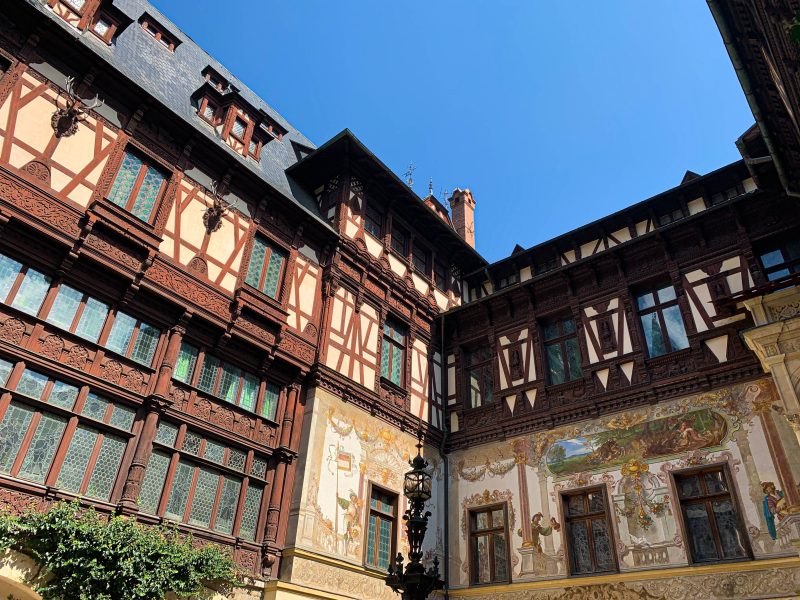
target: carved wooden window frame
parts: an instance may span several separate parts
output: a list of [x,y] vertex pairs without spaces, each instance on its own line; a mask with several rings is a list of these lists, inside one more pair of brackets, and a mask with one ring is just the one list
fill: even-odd
[[[53,376],[38,368],[28,369],[25,363],[15,363],[7,378],[3,379],[4,386],[9,390],[0,397],[0,423],[4,420],[12,406],[20,407],[33,413],[17,449],[10,470],[4,476],[17,477],[25,481],[37,481],[18,476],[43,417],[59,419],[65,424],[55,442],[47,469],[40,484],[56,488],[73,440],[79,427],[83,427],[98,433],[86,462],[78,491],[61,490],[63,494],[88,497],[97,501],[115,503],[119,500],[135,444],[132,443],[138,433],[140,423],[137,409],[127,403],[98,394],[99,398],[107,403],[103,417],[99,420],[83,413],[91,391],[88,385],[70,382]],[[125,447],[120,455],[116,473],[110,486],[108,498],[104,498],[88,495],[87,491],[105,439],[108,434],[124,441]],[[26,370],[47,378],[39,398],[32,397],[16,390]],[[72,406],[67,407],[52,403],[52,393],[58,383],[74,386],[77,390]],[[111,421],[116,407],[121,407],[132,415],[129,429],[125,429]]]
[[[679,289],[672,282],[662,282],[657,284],[653,284],[637,289],[635,294],[633,294],[644,346],[643,350],[648,358],[656,358],[687,349],[690,345],[688,338],[689,332],[686,324],[692,320],[686,318],[685,312],[679,301]],[[647,339],[643,317],[654,313],[657,315],[661,336],[665,346],[665,352],[658,354],[651,354]],[[684,335],[687,341],[685,348],[673,348],[673,344],[670,338],[669,331],[664,313],[663,312],[677,306]],[[661,300],[659,292],[671,287],[675,297],[667,300]],[[646,295],[651,295],[654,303],[650,306],[642,308],[641,301]]]
[[364,211],[364,230],[381,242],[383,241],[383,232],[384,228],[383,224],[384,218],[383,214],[376,208],[371,203],[367,202]]
[[[167,515],[167,508],[174,490],[176,473],[181,466],[187,466],[192,470],[190,483],[183,505],[180,523],[208,531],[216,535],[231,537],[238,537],[241,532],[242,519],[246,505],[248,489],[254,481],[261,490],[261,499],[257,507],[254,539],[244,538],[257,544],[263,540],[264,528],[257,525],[263,521],[265,513],[265,498],[268,494],[268,478],[270,474],[269,461],[263,456],[256,457],[254,451],[245,449],[224,438],[215,438],[195,429],[189,430],[186,424],[177,425],[170,422],[161,422],[158,427],[167,426],[177,429],[174,439],[170,441],[156,434],[153,444],[154,454],[168,457],[168,465],[162,477],[155,512],[144,512],[166,519],[174,519]],[[204,469],[218,476],[208,526],[189,523],[200,473]],[[230,532],[215,529],[218,510],[226,477],[238,480],[240,487]],[[205,456],[209,440],[217,445],[225,447],[222,462],[218,462]],[[244,455],[244,466],[241,471],[229,464],[232,450]],[[184,443],[189,435],[199,439],[199,444],[196,452],[186,449]],[[266,463],[263,476],[253,473],[253,467],[256,460]]]
[[[541,334],[540,339],[542,340],[547,386],[554,386],[578,380],[583,376],[583,356],[576,321],[571,314],[544,320],[541,325]],[[555,346],[559,347],[561,366],[565,375],[563,381],[553,382],[550,371],[550,356],[547,349]],[[573,373],[568,358],[568,342],[574,339],[579,361],[577,373]],[[548,338],[547,329],[552,326],[557,327],[557,334]],[[567,322],[572,324],[572,332],[566,326]]]
[[[204,96],[201,100],[197,113],[201,119],[213,126],[219,125],[219,118],[220,108],[218,104],[207,96]],[[209,116],[205,114],[208,107],[212,107],[212,114]]]
[[[252,236],[247,245],[247,264],[242,264],[240,271],[241,279],[239,285],[246,285],[271,301],[277,302],[283,305],[285,295],[284,291],[286,275],[289,271],[290,266],[294,264],[294,253],[276,240],[275,236],[269,234],[259,228]],[[265,283],[270,261],[273,251],[284,253],[283,260],[278,276],[278,281],[275,296],[271,296],[260,287]],[[259,276],[259,285],[255,286],[247,281],[255,247],[259,237],[263,240],[267,249],[261,267],[261,272]]]
[[[465,397],[466,407],[472,409],[494,405],[497,401],[496,392],[497,392],[495,372],[494,373],[495,354],[490,343],[486,342],[481,344],[474,344],[463,352],[464,375],[463,380],[466,391]],[[479,401],[476,405],[473,401],[473,390],[472,383],[473,373],[477,373],[479,385],[478,389]],[[486,357],[473,359],[476,353],[485,350]],[[488,402],[487,397],[486,378],[488,374],[491,387],[488,391]]]
[[[109,45],[113,42],[115,36],[120,26],[120,22],[111,16],[108,12],[101,9],[96,12],[92,17],[88,27],[89,31],[99,39]],[[106,32],[102,34],[95,29],[101,19],[109,24],[109,26]]]
[[[589,576],[619,572],[619,564],[616,549],[616,536],[608,491],[605,486],[593,486],[559,492],[559,508],[564,526],[564,532],[562,537],[565,551],[567,573],[571,576]],[[593,540],[591,521],[604,521],[608,537],[613,565],[611,569],[605,570],[598,570],[595,554],[594,544],[590,544],[590,556],[595,570],[584,573],[573,573],[573,550],[569,541],[569,529],[572,523],[579,522],[588,522],[589,538]],[[584,515],[570,515],[567,506],[568,498],[584,496]],[[589,494],[601,494],[603,501],[603,510],[591,512],[588,510],[589,504]]]
[[[689,563],[693,565],[704,565],[746,561],[753,560],[752,548],[744,520],[742,507],[736,487],[727,463],[719,463],[674,471],[670,471],[670,479],[671,487],[674,492],[675,503],[680,515],[678,520],[683,531]],[[713,541],[719,557],[721,553],[721,541],[715,512],[711,503],[715,500],[725,500],[729,501],[733,509],[736,529],[741,541],[745,556],[726,558],[718,558],[714,560],[696,560],[689,528],[687,523],[686,506],[703,504],[712,529]],[[698,496],[682,497],[680,483],[680,479],[696,476],[702,493]],[[721,492],[709,492],[704,475],[714,473],[721,473],[727,489]]]
[[[476,586],[491,585],[501,583],[511,583],[511,569],[512,571],[508,515],[508,502],[504,502],[483,506],[467,508],[468,538],[468,564],[470,584]],[[505,541],[506,551],[506,578],[497,578],[495,572],[495,543],[490,543],[488,550],[488,557],[490,573],[490,580],[486,582],[478,582],[477,547],[479,537],[489,535],[492,539],[499,534],[503,534]],[[477,529],[478,514],[488,514],[489,528]],[[503,510],[502,524],[496,526],[493,521],[493,513],[499,510]]]
[[[397,549],[397,542],[399,503],[399,495],[395,492],[369,481],[368,494],[369,503],[365,512],[364,525],[363,562],[365,569],[379,569],[383,572],[393,563]],[[379,548],[378,524],[383,521],[389,523],[390,529],[389,537],[390,543],[388,564],[384,566],[379,564],[377,556]],[[377,508],[373,508],[372,500],[374,495],[379,495],[391,499],[391,513]],[[376,521],[374,553],[372,563],[368,555],[370,523],[374,515]]]
[[[141,222],[154,227],[159,220],[159,215],[164,206],[168,191],[174,175],[173,169],[162,161],[155,159],[152,153],[144,150],[140,145],[130,140],[123,148],[119,159],[114,166],[114,170],[108,188],[102,191],[102,197]],[[145,177],[150,169],[160,170],[163,175],[163,180],[158,191],[147,219],[143,219],[131,212]],[[117,179],[120,174],[127,153],[137,157],[142,163],[139,172],[126,200],[125,207],[109,199]]]
[[[382,379],[406,390],[408,369],[406,367],[409,354],[409,327],[401,320],[397,319],[392,316],[389,316],[384,320],[381,335],[380,360],[381,360],[380,375]],[[399,382],[394,381],[390,378],[392,361],[395,352],[402,352],[400,363],[400,371]],[[384,348],[388,348],[388,359],[386,363],[388,369],[388,373],[384,374]],[[401,342],[392,337],[391,333],[395,333],[401,336],[403,341]],[[390,331],[387,334],[387,327]]]

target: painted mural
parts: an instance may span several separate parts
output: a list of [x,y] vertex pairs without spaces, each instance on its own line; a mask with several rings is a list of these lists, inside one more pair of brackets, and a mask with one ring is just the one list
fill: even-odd
[[[779,484],[781,467],[770,450],[782,418],[773,408],[777,401],[777,392],[769,379],[722,388],[684,398],[461,451],[451,454],[451,491],[460,498],[461,510],[450,518],[451,541],[450,572],[456,576],[453,586],[468,586],[471,577],[469,554],[468,510],[482,504],[504,502],[515,521],[507,524],[510,543],[511,581],[523,581],[568,574],[561,493],[574,489],[600,485],[606,492],[620,571],[650,567],[687,565],[687,543],[678,520],[681,508],[674,492],[673,471],[704,465],[726,465],[738,495],[749,544],[755,557],[790,556],[793,552],[785,522],[787,514],[786,500]],[[800,446],[789,450],[800,456]]]

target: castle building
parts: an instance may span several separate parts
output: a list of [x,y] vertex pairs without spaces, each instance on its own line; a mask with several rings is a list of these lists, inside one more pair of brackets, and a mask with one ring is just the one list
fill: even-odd
[[[475,199],[469,189],[454,189],[449,198],[419,197],[348,129],[317,147],[146,0],[6,0],[0,25],[0,505],[14,512],[76,498],[103,513],[125,513],[147,524],[172,522],[199,542],[220,545],[248,576],[234,597],[270,600],[396,598],[383,579],[397,551],[407,555],[402,480],[419,435],[435,481],[424,558],[442,560],[447,598],[662,600],[796,597],[800,592],[800,165],[797,0],[708,0],[756,122],[736,142],[743,159],[704,175],[688,172],[675,188],[489,265],[475,249]],[[0,566],[0,596],[37,599],[8,557]]]

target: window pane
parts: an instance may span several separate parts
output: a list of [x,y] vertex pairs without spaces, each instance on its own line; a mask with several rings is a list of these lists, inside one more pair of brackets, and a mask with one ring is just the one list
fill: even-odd
[[577,516],[585,514],[585,504],[583,495],[578,495],[574,496],[569,496],[567,499],[567,516]]
[[109,306],[93,298],[89,298],[82,314],[75,332],[79,336],[92,342],[97,342],[109,311]]
[[654,297],[652,293],[647,293],[637,297],[637,304],[639,309],[646,309],[655,306],[655,302]]
[[69,329],[73,322],[76,313],[84,294],[66,285],[61,285],[52,307],[47,317],[47,322],[55,325],[64,329]]
[[678,493],[681,498],[685,498],[696,497],[702,494],[699,481],[697,475],[691,475],[689,476],[681,476],[678,480]]
[[63,408],[70,409],[74,406],[78,393],[78,388],[60,381],[56,381],[47,400],[48,403]]
[[189,520],[190,524],[208,528],[210,525],[213,506],[219,480],[219,476],[216,472],[201,468],[199,474],[194,494]]
[[591,513],[604,512],[605,508],[605,504],[602,492],[598,492],[589,493],[589,512]]
[[225,477],[223,481],[221,493],[215,521],[214,529],[220,532],[230,534],[233,529],[233,525],[240,492],[241,484],[239,480],[229,477]]
[[89,393],[83,406],[81,413],[83,415],[102,422],[104,419],[109,402],[93,393]]
[[378,555],[377,566],[382,569],[388,569],[391,551],[391,531],[392,527],[390,521],[383,519],[379,519],[380,530],[378,544]]
[[18,453],[24,437],[29,428],[34,412],[31,408],[11,403],[8,408],[0,425],[0,471],[7,473],[10,471]]
[[226,401],[235,404],[241,372],[238,368],[228,364],[224,364],[220,380],[219,389],[217,396]]
[[593,572],[593,567],[591,559],[589,545],[590,543],[588,530],[586,521],[577,521],[579,522],[569,523],[567,527],[570,553],[571,574],[581,574]]
[[130,431],[134,421],[136,412],[135,410],[127,407],[116,405],[113,410],[110,421],[110,424],[116,427]]
[[564,365],[562,356],[561,343],[553,343],[553,344],[546,346],[546,353],[548,369],[549,380],[552,385],[563,383],[565,379]]
[[727,484],[724,476],[721,471],[713,471],[715,472],[705,473],[704,476],[707,492],[709,494],[722,493],[727,492]]
[[764,267],[767,268],[773,267],[781,264],[785,262],[783,255],[780,249],[777,249],[761,255],[761,260]]
[[16,391],[21,394],[32,398],[41,399],[45,386],[48,380],[48,376],[26,369],[21,376],[16,388]]
[[564,335],[575,333],[576,330],[574,321],[571,319],[564,319],[562,323],[563,331]]
[[97,431],[80,425],[76,430],[71,441],[56,483],[56,487],[75,493],[79,493],[81,484],[98,436]]
[[271,420],[275,420],[280,389],[276,384],[267,384],[262,405],[262,410],[261,412],[262,416]]
[[0,254],[0,302],[5,302],[22,266],[20,263],[4,255]]
[[264,265],[266,254],[266,244],[262,238],[256,237],[254,242],[245,282],[253,287],[258,288],[260,283],[261,275]]
[[614,569],[614,559],[612,554],[613,550],[606,522],[604,520],[596,519],[591,521],[594,544],[594,548],[597,571],[606,571]]
[[232,133],[238,137],[238,138],[242,139],[244,138],[247,126],[245,122],[238,118],[236,118],[232,127]]
[[504,534],[493,534],[494,550],[494,567],[495,581],[501,581],[509,579],[508,578],[507,566],[508,567],[506,539]]
[[371,565],[375,565],[376,532],[377,524],[377,516],[370,514],[369,516],[367,538],[367,563]]
[[390,380],[397,385],[402,385],[402,367],[404,359],[404,349],[397,346],[392,347]]
[[676,294],[675,290],[673,286],[667,286],[658,290],[657,293],[659,303],[663,303],[671,301],[676,299]]
[[284,253],[274,247],[271,247],[271,253],[263,288],[263,292],[272,298],[276,298],[278,294],[280,279],[280,275],[285,259]]
[[179,462],[173,480],[171,493],[166,507],[165,516],[172,519],[182,520],[191,485],[192,476],[194,471],[193,467],[188,464],[183,462]]
[[43,414],[38,425],[17,477],[43,483],[45,479],[55,453],[66,425],[67,420]]
[[153,452],[150,457],[144,476],[140,493],[138,500],[138,504],[141,511],[151,514],[155,514],[157,512],[163,486],[170,460],[168,456],[158,452]]
[[384,337],[382,346],[381,367],[381,376],[387,379],[391,378],[390,377],[390,362],[391,344],[388,337]]
[[249,485],[246,494],[239,534],[243,538],[254,542],[256,532],[258,516],[262,497],[262,488],[253,485]]
[[118,205],[124,208],[127,204],[137,178],[143,165],[142,161],[136,156],[126,151],[120,168],[108,197],[109,201]]
[[207,440],[203,456],[206,459],[222,465],[224,458],[225,446],[212,440]]
[[158,442],[171,447],[174,447],[178,430],[177,426],[167,422],[159,423],[155,439]]
[[41,307],[50,285],[50,278],[32,269],[28,269],[11,305],[21,311],[31,315],[36,315]]
[[684,349],[689,347],[688,339],[685,330],[679,307],[677,306],[672,306],[663,310],[663,314],[671,346],[673,351]]
[[244,452],[231,448],[229,451],[229,455],[227,463],[230,468],[240,471],[244,471],[246,456]]
[[0,385],[5,385],[13,367],[12,363],[8,361],[0,359]]
[[122,312],[118,312],[114,320],[114,322],[105,346],[109,349],[121,355],[126,355],[130,340],[133,334],[136,323],[136,319]]
[[738,558],[743,557],[747,554],[741,537],[736,517],[731,500],[727,497],[726,499],[712,502],[712,505],[720,537],[722,549],[722,553],[725,558]]
[[482,399],[480,387],[480,370],[475,369],[469,372],[470,400],[470,404],[473,409],[482,405]]
[[769,281],[773,281],[789,275],[790,273],[789,268],[784,268],[779,270],[768,273],[767,277]]
[[490,560],[489,553],[490,536],[487,535],[477,536],[475,551],[476,549],[475,563],[477,566],[477,579],[478,583],[491,582],[491,573],[489,561]]
[[187,431],[184,437],[182,445],[182,450],[190,453],[195,455],[199,455],[200,447],[202,440],[201,436],[193,432]]
[[173,378],[184,383],[190,383],[196,363],[198,354],[198,349],[188,344],[183,343],[180,350],[173,373]]
[[690,537],[694,559],[698,562],[709,561],[713,561],[718,559],[717,551],[714,542],[711,527],[704,504],[693,504],[685,507],[685,512],[687,524],[687,533]]
[[199,379],[197,383],[198,388],[209,393],[214,394],[217,374],[220,364],[220,360],[213,356],[206,354],[203,362]]
[[120,464],[127,444],[125,440],[114,436],[106,435],[101,446],[86,492],[87,496],[105,500],[109,499],[118,473]]
[[567,361],[569,369],[569,379],[574,380],[582,375],[580,352],[577,338],[571,338],[564,341],[565,342],[567,357]]
[[657,311],[646,315],[641,316],[642,327],[644,332],[649,356],[656,357],[666,353],[666,346],[659,322]]
[[146,222],[149,218],[166,177],[156,168],[149,166],[133,205],[130,212]]
[[131,355],[131,359],[146,366],[150,365],[152,361],[160,335],[160,331],[156,328],[145,323],[141,323],[134,345]]
[[241,407],[251,411],[255,409],[259,386],[260,382],[258,378],[249,374],[245,374],[243,383],[243,387],[239,404]]
[[266,470],[267,464],[266,460],[256,457],[255,456],[251,469],[251,474],[257,477],[264,478],[266,475]]

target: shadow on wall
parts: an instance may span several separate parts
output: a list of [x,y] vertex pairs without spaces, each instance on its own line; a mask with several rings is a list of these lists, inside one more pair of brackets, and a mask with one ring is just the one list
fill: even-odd
[[9,550],[0,554],[0,600],[41,600],[41,596],[37,593],[26,583],[41,575],[33,561],[26,555]]

